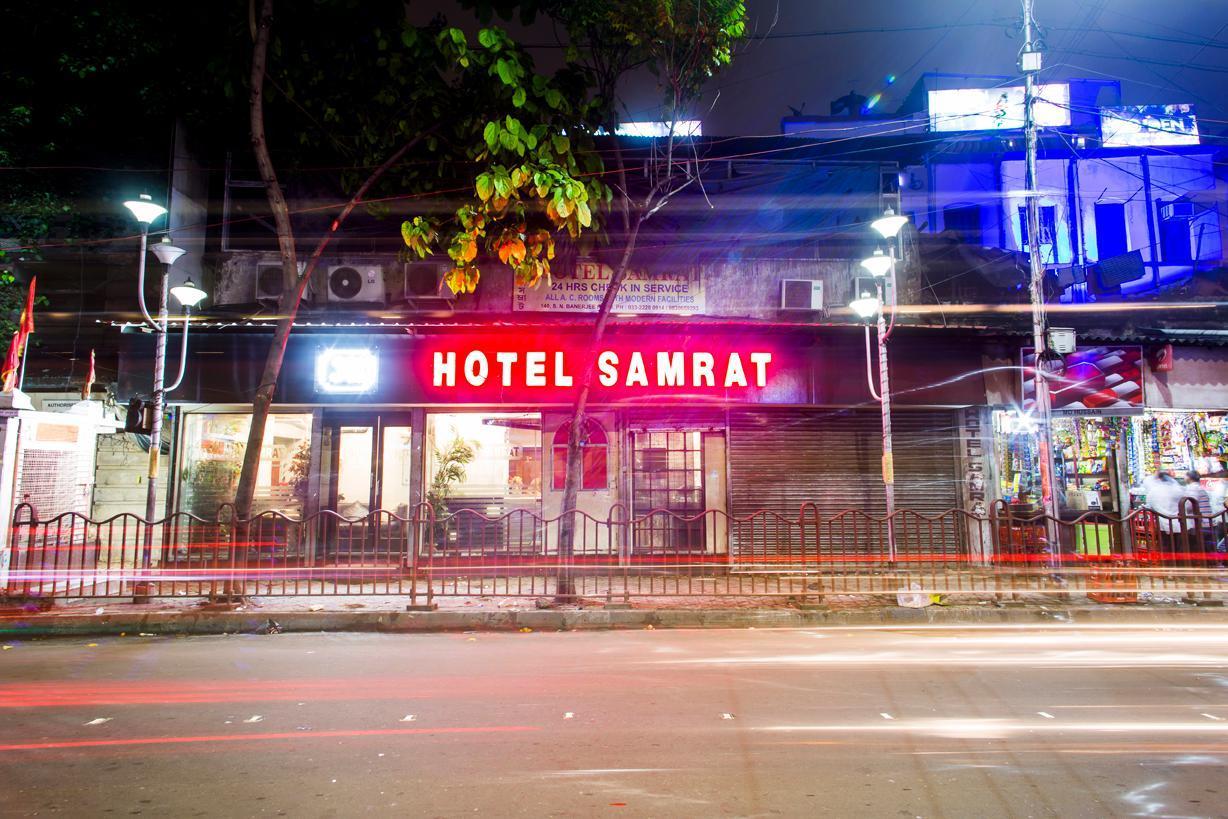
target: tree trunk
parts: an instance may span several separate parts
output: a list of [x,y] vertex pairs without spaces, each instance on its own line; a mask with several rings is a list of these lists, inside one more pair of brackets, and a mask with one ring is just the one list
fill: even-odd
[[236,518],[247,519],[250,515],[263,439],[271,403],[293,319],[287,311],[288,306],[295,308],[303,282],[298,281],[295,241],[288,207],[269,153],[264,124],[263,91],[267,62],[267,54],[273,11],[273,0],[263,0],[257,23],[253,51],[249,100],[251,140],[257,164],[274,219],[283,269],[283,280],[288,286],[292,282],[300,287],[285,286],[279,309],[280,317],[258,387],[252,401],[252,414],[246,450],[235,499]]
[[265,136],[263,109],[263,89],[268,41],[272,16],[272,0],[263,0],[253,51],[250,106],[252,144],[276,225],[285,285],[278,307],[278,319],[257,390],[253,397],[251,423],[235,499],[236,518],[243,520],[250,518],[263,441],[270,409],[289,339],[305,289],[325,250],[340,227],[374,184],[423,138],[437,129],[438,124],[424,130],[407,142],[374,170],[348,201],[317,244],[301,276],[298,272],[295,240],[289,210],[270,157]]
[[599,308],[590,342],[582,363],[580,387],[574,405],[568,440],[565,484],[562,500],[558,544],[560,570],[557,578],[556,601],[561,603],[574,602],[576,595],[571,570],[571,557],[574,553],[575,516],[579,488],[582,482],[582,451],[581,442],[585,415],[601,340],[604,336],[615,299],[629,271],[640,227],[647,216],[641,210],[630,222],[621,256]]

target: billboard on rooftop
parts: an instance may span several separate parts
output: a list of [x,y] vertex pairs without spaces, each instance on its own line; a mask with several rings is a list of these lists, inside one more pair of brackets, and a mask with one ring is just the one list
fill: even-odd
[[[931,90],[928,96],[931,131],[985,131],[1022,129],[1024,123],[1024,88],[1020,86]],[[1037,85],[1038,99],[1035,106],[1036,124],[1046,127],[1066,126],[1070,124],[1070,101],[1069,86],[1064,83]]]
[[1200,143],[1197,120],[1193,106],[1188,104],[1171,104],[1167,105],[1141,105],[1101,108],[1100,121],[1102,144],[1106,147],[1159,146],[1176,145],[1196,145]]

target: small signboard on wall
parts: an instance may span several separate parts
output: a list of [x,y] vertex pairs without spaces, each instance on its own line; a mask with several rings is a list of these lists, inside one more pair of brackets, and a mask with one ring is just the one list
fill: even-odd
[[[1143,370],[1144,362],[1141,346],[1121,345],[1108,345],[1080,349],[1061,357],[1061,365],[1052,367],[1050,379],[1051,409],[1054,415],[1093,415],[1118,416],[1142,414],[1144,407]],[[1022,406],[1025,412],[1035,411],[1034,348],[1022,348]]]
[[[630,271],[624,280],[613,305],[614,314],[651,314],[688,315],[704,313],[706,304],[702,279],[698,270],[663,273],[641,271]],[[593,261],[580,261],[573,271],[560,271],[534,288],[518,287],[513,298],[513,310],[517,312],[536,311],[578,313],[596,313],[608,289],[613,273],[609,266]]]

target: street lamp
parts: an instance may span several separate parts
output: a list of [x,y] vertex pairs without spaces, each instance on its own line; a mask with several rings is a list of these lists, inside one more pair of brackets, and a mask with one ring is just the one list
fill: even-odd
[[137,200],[129,200],[124,202],[124,206],[128,208],[142,226],[142,234],[147,233],[149,226],[167,212],[166,208],[153,202],[149,194],[141,193]]
[[896,215],[891,208],[887,208],[882,216],[871,223],[871,227],[875,230],[885,239],[892,239],[896,238],[902,228],[908,221],[907,217]]
[[[896,560],[894,473],[890,394],[887,341],[894,326],[896,240],[908,219],[887,209],[883,216],[873,221],[870,226],[888,243],[888,253],[884,254],[881,247],[861,262],[861,267],[871,274],[872,278],[856,278],[854,296],[848,307],[868,323],[865,327],[867,379],[871,394],[881,404],[882,444],[882,457],[881,466],[885,497],[888,555],[891,562]],[[877,318],[879,386],[876,393],[871,373],[870,332],[868,321]]]
[[[146,524],[141,567],[148,570],[152,562],[153,522],[157,513],[157,480],[160,451],[164,401],[166,390],[164,383],[167,335],[169,330],[168,303],[168,269],[186,252],[172,243],[167,235],[151,249],[148,245],[149,226],[168,211],[145,194],[141,194],[138,199],[124,202],[141,226],[141,248],[138,263],[138,303],[144,323],[156,334],[151,423],[145,518]],[[187,337],[190,309],[204,299],[205,293],[190,281],[174,289],[176,298],[185,308],[183,336],[178,377],[170,389],[176,389],[182,380],[186,364]],[[151,250],[162,265],[159,284],[158,318],[152,317],[145,303],[146,250]],[[139,583],[136,590],[137,600],[144,599],[147,593],[145,583]]]
[[860,262],[861,267],[874,276],[880,278],[884,277],[890,272],[892,264],[892,258],[884,254],[881,248],[876,248],[872,256]]
[[854,297],[849,303],[849,308],[857,315],[864,320],[870,320],[879,313],[882,303],[873,280],[858,276],[854,281]]
[[184,377],[186,365],[186,356],[191,312],[208,294],[189,278],[185,283],[171,288],[170,292],[183,308],[184,318],[178,373],[175,382],[163,390],[163,394],[172,392],[180,386]]

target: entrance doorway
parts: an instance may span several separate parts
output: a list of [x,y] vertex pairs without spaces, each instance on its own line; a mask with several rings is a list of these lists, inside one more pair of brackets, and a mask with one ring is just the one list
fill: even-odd
[[725,483],[725,436],[723,430],[689,429],[635,431],[631,432],[633,513],[636,518],[632,553],[651,554],[690,552],[720,553],[726,551],[726,521],[722,515],[726,508]]
[[408,529],[414,506],[411,494],[412,464],[412,428],[407,413],[375,414],[325,416],[324,432],[331,444],[326,455],[329,472],[327,509],[335,510],[337,517],[325,516],[322,520],[324,554],[330,560],[351,563],[393,563],[406,554]]

